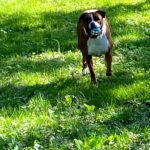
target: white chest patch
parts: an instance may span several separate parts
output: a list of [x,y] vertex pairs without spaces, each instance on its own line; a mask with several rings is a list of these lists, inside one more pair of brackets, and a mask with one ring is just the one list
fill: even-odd
[[88,50],[88,55],[97,56],[101,56],[103,54],[108,52],[109,48],[109,43],[105,33],[106,33],[106,30],[103,30],[102,34],[96,38],[89,38],[87,42]]

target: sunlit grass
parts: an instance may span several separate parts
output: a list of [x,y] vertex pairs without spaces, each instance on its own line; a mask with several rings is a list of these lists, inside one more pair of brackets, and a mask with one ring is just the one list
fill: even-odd
[[[0,3],[0,104],[0,149],[4,150],[9,149],[108,149],[148,149],[150,144],[149,112],[150,86],[150,63],[149,65],[150,55],[149,50],[150,46],[149,42],[150,30],[150,3],[146,0],[133,0],[119,1],[105,0],[101,1],[93,0],[88,1],[68,0],[31,0],[1,0]],[[109,78],[105,76],[106,69],[103,56],[100,58],[94,58],[94,67],[98,82],[97,86],[90,85],[90,78],[89,74],[85,77],[81,77],[82,63],[81,54],[77,47],[76,26],[78,18],[82,11],[90,8],[101,8],[106,11],[107,17],[110,23],[114,46],[113,51],[113,76]]]

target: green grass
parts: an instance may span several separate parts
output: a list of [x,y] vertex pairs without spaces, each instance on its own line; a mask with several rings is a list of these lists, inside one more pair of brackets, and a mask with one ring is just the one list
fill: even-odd
[[[105,0],[101,1],[95,0],[84,0],[80,2],[77,0],[54,0],[21,0],[1,0],[0,3],[0,149],[5,150],[22,150],[20,149],[29,150],[34,149],[38,150],[45,149],[53,150],[74,149],[96,150],[103,149],[123,150],[128,149],[135,150],[139,149],[148,150],[150,146],[150,91],[150,51],[150,4],[148,0],[139,0],[135,1],[127,0],[117,1]],[[89,73],[86,77],[81,77],[81,54],[77,47],[76,26],[77,21],[82,11],[90,8],[101,8],[105,10],[110,24],[114,44],[113,53],[113,76],[109,78],[105,76],[106,69],[104,62],[104,57],[98,58],[94,58],[94,67],[98,81],[97,86],[91,85]]]

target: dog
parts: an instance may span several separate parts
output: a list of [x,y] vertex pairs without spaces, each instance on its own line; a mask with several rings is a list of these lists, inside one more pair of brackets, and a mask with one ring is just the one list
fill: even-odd
[[100,10],[96,9],[91,9],[93,10],[86,10],[79,18],[77,26],[78,47],[81,51],[82,55],[82,62],[83,66],[82,73],[83,76],[86,75],[87,71],[87,67],[88,67],[90,72],[91,80],[92,83],[97,83],[95,75],[93,68],[93,65],[92,56],[96,56],[99,57],[103,54],[105,54],[105,60],[107,69],[106,74],[107,76],[111,76],[112,74],[112,68],[111,70],[112,62],[112,47],[113,47],[111,34],[109,24],[107,20],[105,11]]

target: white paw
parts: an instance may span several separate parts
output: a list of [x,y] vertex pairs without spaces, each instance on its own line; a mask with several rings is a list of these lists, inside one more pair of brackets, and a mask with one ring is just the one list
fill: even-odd
[[83,69],[82,72],[82,76],[85,76],[87,74],[88,68],[87,67]]

